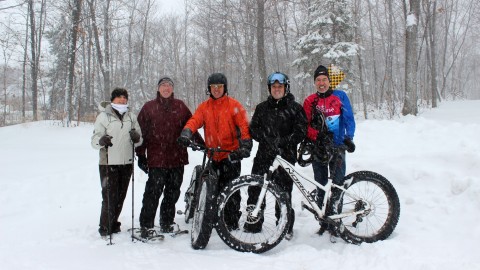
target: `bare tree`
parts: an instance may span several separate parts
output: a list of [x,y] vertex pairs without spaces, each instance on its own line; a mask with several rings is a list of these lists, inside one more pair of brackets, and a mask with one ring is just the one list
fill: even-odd
[[409,0],[409,11],[406,18],[406,35],[405,58],[405,95],[402,113],[404,115],[412,114],[413,115],[417,115],[418,111],[417,104],[417,62],[417,49],[418,43],[417,39],[418,31],[418,21],[420,10],[420,0]]
[[103,44],[104,49],[102,50],[100,38],[99,28],[97,24],[95,4],[95,0],[87,0],[90,12],[92,26],[95,43],[98,62],[99,67],[101,72],[103,76],[103,98],[108,99],[110,92],[110,46],[109,23],[110,25],[109,14],[110,0],[103,1],[104,6],[102,11],[104,16],[103,26],[103,34],[104,40]]
[[437,53],[436,48],[437,38],[436,31],[437,5],[437,1],[424,1],[425,6],[426,20],[426,31],[428,48],[427,55],[427,61],[430,68],[431,90],[431,95],[432,107],[435,108],[438,106],[437,101],[440,97],[438,93],[437,76],[437,59],[436,57]]
[[[265,60],[265,4],[266,0],[257,0],[257,35],[256,33],[257,41],[257,59],[259,71],[260,84],[261,86],[265,85],[267,80],[267,76]],[[260,100],[266,100],[268,97],[268,92],[260,90]]]
[[35,35],[37,31],[35,21],[35,15],[34,2],[33,0],[29,0],[28,4],[30,23],[30,31],[31,65],[31,74],[32,84],[31,88],[32,94],[32,100],[33,120],[36,121],[38,120],[37,110],[38,104],[38,73],[37,48],[37,39]]
[[[72,99],[74,86],[75,76],[76,53],[77,51],[77,41],[79,29],[80,17],[82,9],[82,0],[74,0],[74,5],[72,11],[72,23],[70,43],[69,56],[69,61],[68,68],[69,72],[68,79],[68,86],[67,101],[66,105],[67,109],[66,121],[66,125],[69,126],[72,120],[73,116],[73,108]],[[77,109],[80,110],[80,108]]]

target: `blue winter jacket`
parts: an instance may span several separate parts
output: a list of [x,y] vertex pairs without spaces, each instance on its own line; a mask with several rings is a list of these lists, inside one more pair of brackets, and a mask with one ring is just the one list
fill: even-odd
[[333,133],[334,138],[334,142],[336,146],[342,145],[345,138],[347,137],[353,140],[355,129],[355,122],[352,108],[348,96],[344,91],[338,90],[329,90],[325,93],[321,93],[317,92],[311,95],[306,98],[303,105],[308,121],[307,137],[314,141],[316,140],[319,131],[311,126],[312,117],[312,109],[317,110],[325,115],[326,121],[329,131]]

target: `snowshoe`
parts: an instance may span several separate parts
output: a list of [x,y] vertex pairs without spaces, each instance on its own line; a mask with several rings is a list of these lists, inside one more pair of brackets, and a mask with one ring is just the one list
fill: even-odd
[[133,230],[132,237],[134,239],[145,243],[148,242],[155,241],[164,240],[165,236],[161,234],[157,233],[156,229],[150,228],[151,229],[145,228],[134,228],[129,230],[131,233]]

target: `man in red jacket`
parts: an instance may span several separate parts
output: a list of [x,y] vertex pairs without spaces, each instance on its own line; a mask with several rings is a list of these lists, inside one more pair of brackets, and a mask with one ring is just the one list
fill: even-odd
[[[138,115],[138,122],[142,130],[143,144],[135,149],[138,157],[138,166],[149,175],[145,188],[140,216],[140,225],[142,229],[142,236],[146,237],[154,226],[155,215],[162,192],[164,196],[160,208],[160,222],[161,232],[167,233],[173,231],[174,218],[176,210],[175,205],[179,198],[181,185],[183,180],[184,166],[188,164],[188,156],[186,148],[179,146],[176,141],[186,123],[192,115],[187,106],[180,100],[173,98],[174,82],[168,77],[162,77],[158,83],[158,90],[156,99],[146,102]],[[204,143],[200,135],[195,132],[195,140],[199,143]]]
[[[191,119],[186,124],[178,140],[181,145],[188,146],[192,135],[196,133],[198,129],[204,127],[204,135],[207,148],[215,148],[219,147],[225,150],[231,150],[231,153],[224,152],[214,153],[212,165],[218,176],[218,189],[219,191],[230,182],[239,176],[241,172],[241,160],[250,156],[250,152],[252,148],[252,143],[246,110],[238,101],[228,95],[227,77],[221,73],[214,73],[208,77],[207,84],[207,93],[211,97],[199,105]],[[230,203],[225,206],[226,217],[230,217],[225,221],[230,230],[234,230],[238,229],[238,222],[241,213],[239,212],[241,197],[240,193],[236,193]]]

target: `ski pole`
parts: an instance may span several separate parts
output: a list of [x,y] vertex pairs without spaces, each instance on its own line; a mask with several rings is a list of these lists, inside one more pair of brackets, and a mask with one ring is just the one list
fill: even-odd
[[110,191],[109,172],[108,151],[108,145],[106,145],[106,164],[107,162],[106,169],[107,188],[107,196],[108,220],[108,229],[107,231],[109,235],[109,244],[107,245],[112,245],[112,241],[111,222],[111,215],[110,210],[111,212],[110,201]]
[[134,165],[135,147],[133,141],[132,142],[132,226],[131,237],[133,243],[134,241]]

